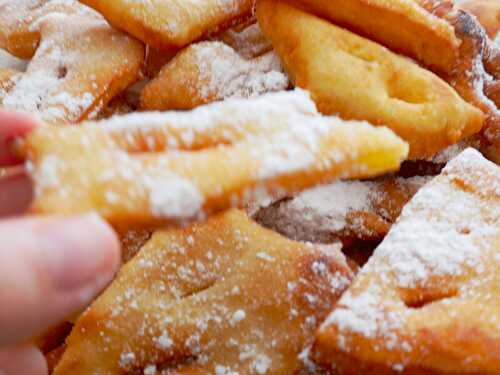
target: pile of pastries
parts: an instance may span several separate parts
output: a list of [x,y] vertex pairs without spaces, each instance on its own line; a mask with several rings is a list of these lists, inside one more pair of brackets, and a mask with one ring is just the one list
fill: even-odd
[[123,266],[107,289],[83,312],[37,339],[55,375],[288,374],[330,374],[485,375],[500,374],[500,43],[500,2],[496,0],[184,0],[0,0],[0,107],[33,115],[43,124],[14,145],[33,181],[35,192],[30,214],[67,215],[94,211],[114,226],[122,241]]

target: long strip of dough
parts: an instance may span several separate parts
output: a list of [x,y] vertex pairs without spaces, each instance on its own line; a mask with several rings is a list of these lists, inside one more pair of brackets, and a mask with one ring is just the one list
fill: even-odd
[[233,206],[240,206],[265,194],[290,193],[340,177],[353,178],[373,176],[396,169],[407,154],[407,145],[387,128],[375,128],[365,123],[345,122],[337,118],[314,115],[314,106],[303,91],[292,92],[272,94],[252,100],[229,100],[186,113],[138,114],[77,128],[40,128],[28,137],[26,150],[30,168],[36,187],[33,210],[37,212],[67,214],[95,210],[114,224],[147,224],[203,218],[207,214]]

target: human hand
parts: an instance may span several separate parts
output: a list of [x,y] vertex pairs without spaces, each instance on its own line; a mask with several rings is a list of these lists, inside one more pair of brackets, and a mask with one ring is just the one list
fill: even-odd
[[31,199],[31,184],[22,167],[18,167],[19,162],[9,151],[9,143],[15,138],[29,132],[37,123],[26,116],[0,111],[0,167],[8,167],[0,176],[0,375],[43,375],[47,373],[47,367],[42,353],[27,341],[48,328],[87,306],[92,299],[108,284],[116,271],[120,261],[119,243],[112,229],[95,214],[62,218],[47,217],[7,218],[25,212]]

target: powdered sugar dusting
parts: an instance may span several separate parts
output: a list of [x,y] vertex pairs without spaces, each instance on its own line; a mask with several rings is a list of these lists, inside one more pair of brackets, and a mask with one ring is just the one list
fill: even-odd
[[[88,321],[84,340],[94,340],[88,351],[78,350],[81,342],[71,344],[77,357],[84,358],[92,355],[95,373],[102,369],[126,372],[144,369],[145,375],[172,368],[187,369],[195,368],[203,373],[218,374],[268,374],[287,373],[300,367],[298,356],[303,346],[309,345],[319,324],[341,294],[348,286],[353,276],[339,247],[319,247],[309,244],[294,242],[273,234],[253,222],[242,211],[233,210],[183,229],[165,229],[157,231],[136,257],[126,264],[113,283],[77,324],[76,330],[83,328],[81,322]],[[266,253],[272,262],[259,258],[258,253]],[[176,354],[182,351],[190,356],[178,358]],[[101,301],[112,301],[103,305]]]
[[[100,14],[74,0],[53,0],[34,3],[20,1],[19,9],[7,9],[15,16],[19,17],[19,24],[6,24],[6,29],[13,28],[12,32],[16,32],[17,27],[22,28],[21,34],[31,32],[30,36],[33,40],[33,58],[10,92],[4,98],[3,105],[10,110],[21,111],[36,115],[46,122],[53,123],[71,123],[78,122],[89,113],[97,112],[105,103],[112,79],[115,86],[119,84],[126,85],[127,80],[133,80],[133,74],[128,71],[133,69],[134,64],[138,65],[140,45],[123,34],[111,28]],[[95,72],[93,64],[101,64],[105,56],[107,65],[103,65],[103,72],[113,70],[113,75],[104,77],[105,73]],[[134,62],[125,60],[130,56]],[[133,68],[124,69],[124,64]]]
[[[366,147],[372,147],[368,153],[394,147],[394,152],[399,149],[402,158],[407,146],[387,128],[374,128],[367,123],[343,121],[336,117],[321,117],[305,92],[299,91],[270,94],[251,100],[234,99],[199,108],[190,112],[178,112],[134,114],[94,123],[88,123],[76,128],[60,128],[56,130],[36,132],[35,138],[45,139],[49,145],[41,153],[46,154],[51,144],[61,155],[59,172],[64,171],[65,182],[59,191],[50,187],[37,193],[38,201],[50,197],[55,200],[65,198],[67,210],[99,209],[102,214],[111,218],[119,213],[137,213],[135,217],[183,220],[201,218],[215,207],[243,206],[256,199],[271,198],[299,188],[281,184],[280,180],[291,177],[298,173],[312,172],[330,178],[380,172],[379,166],[373,170],[364,162]],[[220,162],[220,168],[230,174],[228,182],[220,183],[209,178],[198,178],[204,173],[199,172],[207,159]],[[368,145],[360,135],[372,132],[375,147]],[[58,146],[66,142],[72,142],[71,151]],[[116,199],[116,191],[120,191],[120,199]],[[344,146],[352,140],[352,147]],[[396,166],[397,158],[390,166]],[[314,183],[306,180],[305,185]],[[145,207],[147,199],[149,210]]]
[[[248,100],[244,99],[229,99],[222,102],[199,107],[189,112],[176,111],[135,113],[123,116],[116,116],[94,124],[99,127],[103,127],[110,132],[119,131],[138,131],[145,132],[149,129],[169,127],[180,128],[185,128],[187,132],[192,130],[206,131],[217,126],[230,122],[232,127],[237,127],[252,123],[257,127],[267,127],[269,117],[288,117],[297,115],[314,116],[320,116],[308,92],[299,89],[292,91],[272,93]],[[187,133],[183,138],[191,138]]]
[[216,42],[203,42],[191,47],[195,49],[196,64],[199,70],[200,80],[200,86],[196,88],[203,98],[209,98],[220,99],[232,97],[239,97],[243,98],[257,96],[267,92],[285,90],[289,85],[288,78],[284,73],[277,55],[273,51],[252,60],[246,60],[240,57],[234,50],[222,43]]
[[254,58],[272,50],[272,45],[265,37],[262,32],[258,23],[254,23],[239,31],[234,29],[230,29],[215,38],[221,41],[233,48],[238,54],[247,59]]
[[161,181],[156,180],[151,186],[150,200],[151,210],[154,215],[158,217],[180,218],[189,217],[195,217],[201,211],[204,200],[203,196],[193,184],[188,180],[172,174],[171,176],[162,178]]
[[330,242],[335,238],[356,234],[357,238],[376,235],[370,227],[362,220],[363,214],[370,214],[378,216],[383,222],[392,222],[399,211],[397,206],[406,203],[406,199],[396,200],[389,195],[395,188],[400,194],[408,199],[422,186],[432,178],[430,177],[422,177],[402,178],[388,177],[372,181],[339,181],[307,190],[293,197],[261,210],[255,217],[261,223],[289,237],[297,240],[319,242]]
[[406,307],[401,300],[408,293],[416,294],[436,290],[441,293],[451,284],[458,285],[457,298],[468,293],[468,288],[474,288],[490,279],[489,275],[483,274],[494,253],[499,252],[492,241],[500,239],[500,168],[482,157],[476,150],[467,149],[449,163],[440,175],[422,188],[404,209],[397,222],[360,273],[357,281],[339,302],[338,308],[332,312],[321,328],[325,330],[334,327],[336,331],[337,347],[347,351],[353,350],[351,339],[353,332],[368,338],[382,338],[381,344],[388,350],[396,349],[404,353],[412,350],[411,343],[402,339],[402,335],[411,335],[411,328],[406,326],[408,318],[417,311]]
[[[493,181],[487,179],[489,173],[479,174],[477,181],[468,181],[479,190],[488,191],[490,182],[500,182],[500,170],[492,163],[483,159],[479,152],[472,149],[468,149],[449,163],[438,179],[419,191],[409,205],[404,210],[396,228],[390,232],[384,241],[375,252],[375,256],[386,258],[387,272],[393,272],[398,275],[397,286],[403,288],[411,288],[422,285],[434,275],[445,275],[454,276],[459,275],[468,268],[479,267],[481,260],[481,249],[488,246],[485,242],[499,229],[498,225],[500,217],[499,192],[492,203],[478,199],[478,196],[467,191],[457,188],[455,180],[467,181],[471,165],[475,170],[479,167],[493,171]],[[500,193],[500,185],[495,187]],[[393,251],[396,247],[401,251]]]
[[25,70],[27,66],[28,62],[24,60],[19,59],[0,49],[0,69],[3,68],[16,70],[21,72]]

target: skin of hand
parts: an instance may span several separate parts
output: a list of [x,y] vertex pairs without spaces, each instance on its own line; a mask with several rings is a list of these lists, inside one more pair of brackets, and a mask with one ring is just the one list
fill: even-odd
[[24,135],[37,126],[37,121],[23,115],[0,110],[0,375],[47,375],[47,366],[42,353],[29,341],[45,330],[86,307],[90,302],[112,279],[120,264],[120,246],[116,235],[111,228],[95,214],[64,218],[27,216],[19,217],[28,208],[32,195],[31,183],[19,161],[9,151],[13,140]]

